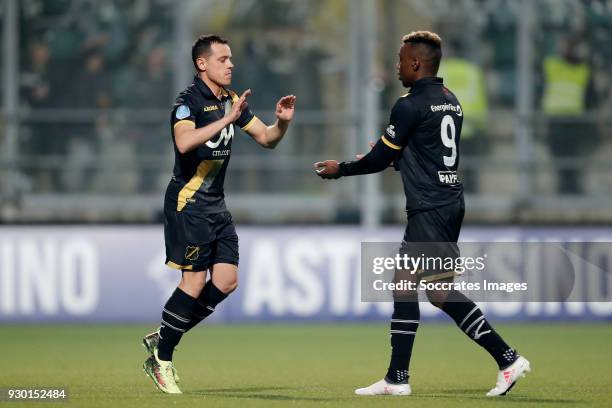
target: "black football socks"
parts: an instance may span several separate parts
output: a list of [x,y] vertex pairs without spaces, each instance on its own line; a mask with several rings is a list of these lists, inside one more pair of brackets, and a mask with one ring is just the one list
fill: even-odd
[[229,295],[222,292],[209,280],[205,285],[201,293],[193,307],[191,316],[191,320],[187,325],[186,331],[188,331],[194,327],[203,320],[205,319],[215,311],[215,307]]
[[403,384],[408,384],[408,372],[411,355],[415,337],[419,325],[420,315],[418,299],[415,295],[414,300],[407,302],[394,302],[394,310],[390,325],[390,332],[392,352],[389,367],[385,379],[388,383]]
[[163,309],[161,322],[158,355],[158,359],[171,362],[174,349],[179,342],[183,334],[187,331],[192,319],[192,312],[196,299],[184,292],[178,287],[168,300]]
[[441,309],[453,319],[459,328],[463,331],[473,340],[482,347],[487,350],[497,363],[501,370],[513,363],[518,357],[518,353],[505,343],[489,323],[478,306],[459,291],[454,290],[449,292],[446,300]]

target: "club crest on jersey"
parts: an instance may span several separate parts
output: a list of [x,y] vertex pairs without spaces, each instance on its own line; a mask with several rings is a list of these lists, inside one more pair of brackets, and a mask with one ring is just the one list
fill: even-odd
[[185,258],[188,260],[193,260],[191,261],[197,260],[199,256],[199,252],[200,248],[197,246],[188,246],[186,247]]
[[394,125],[392,125],[392,124],[388,126],[386,130],[386,134],[392,138],[395,138],[395,134]]
[[218,147],[221,143],[222,141],[224,142],[224,146],[227,146],[229,142],[230,142],[234,135],[234,127],[231,123],[228,127],[223,129],[220,134],[219,138],[214,142],[210,139],[207,143],[206,141],[206,146],[213,149]]
[[183,119],[184,119],[190,116],[190,110],[188,106],[186,105],[182,105],[178,107],[175,114],[176,118],[180,120]]

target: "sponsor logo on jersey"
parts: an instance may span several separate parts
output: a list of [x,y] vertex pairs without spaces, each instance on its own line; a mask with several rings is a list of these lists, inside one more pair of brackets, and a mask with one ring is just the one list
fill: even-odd
[[212,156],[215,157],[223,156],[227,156],[229,155],[231,151],[230,149],[225,149],[227,150],[216,150],[212,152]]
[[206,141],[206,146],[213,149],[218,147],[221,143],[223,141],[225,146],[227,146],[229,142],[230,142],[234,135],[234,127],[232,123],[228,127],[223,129],[220,134],[219,138],[214,142],[210,139],[207,143]]
[[218,106],[216,105],[212,105],[210,106],[205,106],[203,109],[204,112],[207,112],[211,111],[218,110]]
[[459,182],[458,176],[456,171],[438,171],[438,173],[439,181],[442,183],[451,185],[458,184]]
[[462,116],[462,110],[460,105],[459,104],[455,105],[448,103],[450,104],[434,105],[430,105],[430,108],[432,112],[443,112],[450,111],[455,113],[459,116]]
[[395,134],[394,125],[389,125],[386,130],[386,134],[390,136],[391,138],[395,138]]
[[182,105],[178,107],[175,114],[176,118],[180,120],[188,117],[191,115],[189,107],[186,105]]

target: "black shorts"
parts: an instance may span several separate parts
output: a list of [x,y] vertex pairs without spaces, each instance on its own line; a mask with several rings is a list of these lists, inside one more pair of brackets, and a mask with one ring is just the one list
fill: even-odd
[[455,276],[454,271],[444,267],[439,267],[446,264],[442,261],[457,257],[460,255],[457,243],[465,211],[464,199],[462,198],[454,203],[429,210],[421,211],[410,214],[401,247],[400,253],[416,257],[440,258],[440,260],[432,260],[425,269],[419,272],[419,277],[428,280],[438,280]]
[[166,265],[176,269],[191,271],[203,271],[218,263],[226,263],[238,265],[239,261],[238,239],[233,222],[231,214],[227,211],[219,213],[206,214],[185,210],[179,212],[169,206],[164,209],[165,226],[164,230],[166,253]]

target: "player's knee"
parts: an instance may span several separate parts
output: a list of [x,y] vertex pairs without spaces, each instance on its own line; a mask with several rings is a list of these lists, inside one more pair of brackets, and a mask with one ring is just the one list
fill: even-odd
[[447,294],[446,291],[428,290],[427,292],[426,290],[426,295],[430,303],[435,306],[439,308],[442,308],[446,299]]
[[183,276],[183,280],[186,284],[186,285],[195,290],[202,290],[206,282],[206,274],[203,272],[198,272],[190,273],[186,272]]
[[231,277],[233,278],[229,278],[225,279],[221,282],[216,283],[216,287],[217,286],[219,290],[225,294],[229,294],[238,288],[238,278],[236,277]]

